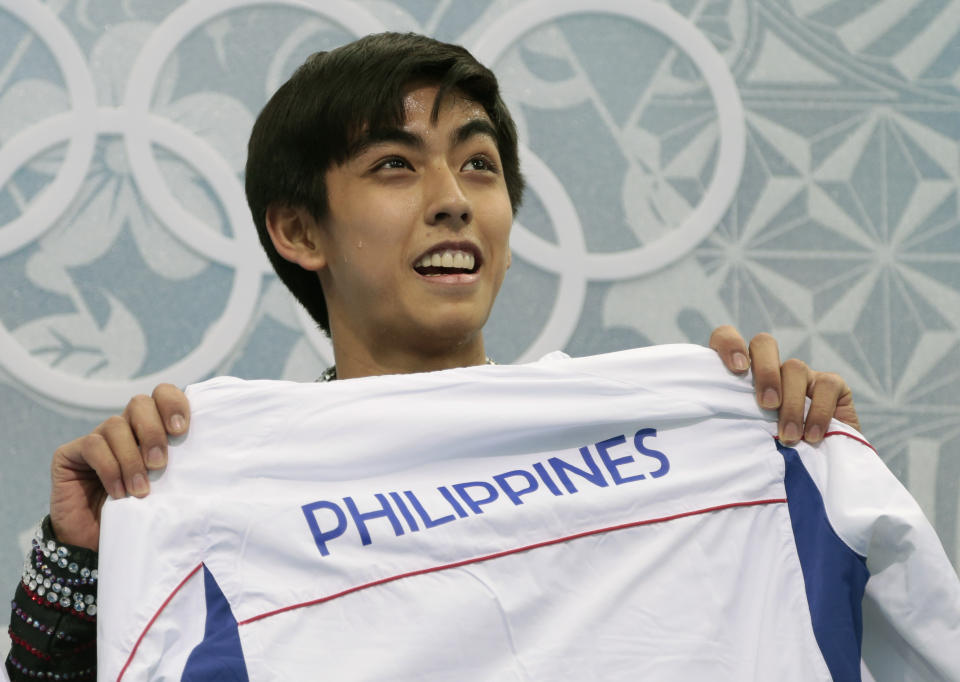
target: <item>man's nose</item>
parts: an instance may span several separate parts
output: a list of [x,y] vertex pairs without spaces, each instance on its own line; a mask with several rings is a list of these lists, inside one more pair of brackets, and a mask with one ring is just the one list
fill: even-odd
[[438,226],[445,226],[454,229],[460,229],[470,223],[472,219],[472,206],[461,185],[460,180],[455,170],[444,165],[431,170],[427,177],[428,186],[427,193],[428,199],[425,218],[428,224]]

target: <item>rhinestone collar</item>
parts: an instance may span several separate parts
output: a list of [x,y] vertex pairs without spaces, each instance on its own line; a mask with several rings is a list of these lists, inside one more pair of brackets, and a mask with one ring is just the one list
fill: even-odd
[[[317,378],[316,382],[330,382],[338,379],[337,374],[336,365],[331,365]],[[493,365],[498,364],[488,357],[485,357],[485,365]]]

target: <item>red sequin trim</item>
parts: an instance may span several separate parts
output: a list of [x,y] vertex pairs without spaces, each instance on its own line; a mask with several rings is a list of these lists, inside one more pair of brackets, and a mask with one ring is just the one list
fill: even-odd
[[8,633],[12,642],[24,649],[33,655],[43,660],[52,660],[52,656],[41,651],[32,646],[22,639],[17,636],[13,631],[12,628],[8,628]]

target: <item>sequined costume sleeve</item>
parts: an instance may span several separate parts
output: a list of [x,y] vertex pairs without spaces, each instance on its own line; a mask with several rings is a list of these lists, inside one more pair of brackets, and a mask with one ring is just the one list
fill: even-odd
[[48,516],[37,530],[12,602],[9,632],[11,647],[6,663],[6,670],[12,682],[24,680],[91,680],[96,678],[96,633],[97,553],[88,549],[62,544],[55,539]]

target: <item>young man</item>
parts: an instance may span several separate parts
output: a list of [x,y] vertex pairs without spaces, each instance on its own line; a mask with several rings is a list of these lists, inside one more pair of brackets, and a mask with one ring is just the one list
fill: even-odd
[[[523,193],[514,124],[500,97],[494,75],[462,48],[414,35],[383,34],[364,38],[329,53],[314,54],[272,97],[257,120],[250,141],[246,177],[247,197],[262,243],[278,275],[332,339],[337,364],[323,375],[324,380],[433,371],[488,363],[481,332],[510,263],[509,232]],[[95,665],[91,647],[100,509],[106,498],[148,494],[147,471],[166,464],[166,433],[181,434],[187,430],[190,409],[181,391],[161,385],[152,398],[134,397],[123,416],[108,419],[90,435],[62,446],[53,457],[50,519],[27,566],[34,572],[19,586],[12,619],[13,650],[6,666],[13,679],[27,679],[38,673],[92,675]],[[837,376],[813,372],[794,360],[780,368],[775,343],[766,335],[750,343],[759,399],[764,407],[779,407],[782,395],[781,435],[785,441],[820,440],[832,415],[857,426],[849,389]],[[735,329],[719,328],[710,341],[732,371],[744,372],[748,368],[747,350]],[[804,428],[802,399],[809,394],[814,401]],[[38,591],[53,589],[60,585],[52,602]]]

